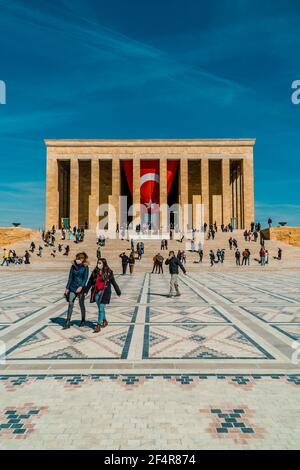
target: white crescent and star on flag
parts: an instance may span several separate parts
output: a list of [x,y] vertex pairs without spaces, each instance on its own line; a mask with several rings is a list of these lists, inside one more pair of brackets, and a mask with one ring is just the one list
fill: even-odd
[[160,182],[160,178],[158,174],[154,173],[146,173],[140,177],[140,188],[144,183],[148,182],[153,181],[157,183],[158,185]]

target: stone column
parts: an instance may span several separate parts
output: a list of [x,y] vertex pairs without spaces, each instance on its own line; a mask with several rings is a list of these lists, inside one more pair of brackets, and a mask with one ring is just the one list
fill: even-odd
[[201,159],[201,201],[203,206],[204,218],[204,222],[205,222],[209,225],[210,221],[209,206],[209,160],[207,159]]
[[58,162],[56,158],[51,158],[48,154],[47,161],[47,172],[46,179],[47,177],[46,192],[46,228],[51,228],[53,225],[57,228],[59,224],[59,202],[58,179]]
[[[167,204],[167,159],[161,157],[160,162],[160,207],[168,205]],[[165,229],[167,232],[168,212],[165,208],[164,210],[160,210],[160,230]]]
[[79,162],[77,158],[73,157],[70,161],[70,226],[73,227],[75,226],[78,227],[79,203]]
[[242,219],[242,196],[241,179],[242,167],[241,169],[242,163],[243,162],[239,162],[237,168],[237,210],[238,228],[241,229],[242,229],[243,222]]
[[[119,221],[119,215],[120,193],[120,160],[118,156],[114,156],[114,157],[112,161],[112,194],[110,198],[109,196],[109,203],[114,207],[116,216],[115,225],[120,222]],[[109,229],[114,231],[116,230],[116,226],[114,227],[110,227]]]
[[254,222],[254,189],[253,166],[253,161],[252,157],[243,160],[242,163],[243,175],[242,180],[243,178],[243,197],[244,219],[244,228],[249,228],[251,223]]
[[231,198],[230,175],[230,159],[222,159],[222,195],[223,223],[226,227],[231,221]]
[[[133,160],[133,205],[140,205],[140,159],[135,157]],[[134,220],[135,219],[140,219],[140,207],[139,209],[135,214]]]
[[180,161],[180,194],[181,216],[181,229],[184,231],[188,230],[187,229],[187,225],[189,224],[188,209],[188,159],[183,157]]
[[[201,225],[205,222],[202,219],[202,214],[200,211],[201,203],[201,195],[193,195],[192,198],[192,220],[193,220],[192,224],[194,228],[199,229],[200,225]],[[198,209],[198,212],[197,210],[197,206],[200,206]]]
[[100,167],[98,159],[91,159],[91,193],[89,197],[89,229],[96,230],[97,225],[99,220],[99,216],[97,214],[96,216],[99,205],[99,184],[100,176],[99,169]]

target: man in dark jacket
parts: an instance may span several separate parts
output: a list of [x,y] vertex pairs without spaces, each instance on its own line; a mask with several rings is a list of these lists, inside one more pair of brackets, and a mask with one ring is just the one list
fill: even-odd
[[129,263],[129,258],[125,253],[126,252],[121,253],[120,255],[122,266],[122,274],[125,275],[126,275],[128,263]]
[[174,290],[176,291],[176,296],[180,296],[181,295],[179,291],[178,284],[178,282],[179,266],[185,275],[186,271],[184,267],[180,261],[175,255],[174,251],[170,251],[169,253],[169,257],[166,259],[165,264],[169,266],[169,271],[171,276],[170,283],[170,291],[168,297],[172,297]]

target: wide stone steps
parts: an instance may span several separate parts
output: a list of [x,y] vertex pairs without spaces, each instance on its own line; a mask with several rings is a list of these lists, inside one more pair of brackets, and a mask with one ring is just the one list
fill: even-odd
[[[84,242],[77,244],[72,241],[62,241],[60,238],[60,232],[56,232],[56,255],[54,259],[51,255],[52,247],[45,248],[42,242],[40,233],[36,232],[34,238],[37,248],[40,243],[44,247],[42,258],[37,257],[37,251],[31,255],[31,265],[25,267],[29,269],[36,267],[51,269],[67,269],[78,251],[85,251],[88,255],[91,266],[96,262],[96,234],[92,231],[86,231]],[[242,251],[245,247],[249,247],[252,255],[252,259],[257,258],[260,246],[258,242],[244,242],[243,231],[237,229],[233,234],[217,232],[215,240],[204,240],[204,257],[202,266],[209,267],[209,258],[208,254],[211,249],[215,251],[219,248],[225,248],[226,252],[224,266],[214,266],[219,269],[230,268],[234,267],[234,250],[229,250],[228,240],[231,235],[237,239],[239,248]],[[119,273],[121,266],[119,254],[124,251],[128,254],[130,253],[130,243],[126,240],[114,240],[106,240],[106,245],[101,250],[102,256],[107,258],[111,267]],[[135,271],[142,272],[148,271],[152,269],[152,257],[159,252],[166,258],[169,252],[160,249],[160,240],[144,240],[145,252],[141,261],[136,260]],[[284,265],[292,265],[299,266],[300,258],[300,249],[279,242],[267,241],[265,246],[269,251],[270,259],[277,255],[278,247],[283,247]],[[178,250],[185,250],[187,255],[187,265],[189,270],[199,270],[198,255],[187,250],[190,248],[190,240],[185,240],[181,243],[175,240],[168,240],[168,250],[173,249],[176,254]],[[30,241],[22,241],[13,245],[18,255],[23,255],[26,248],[29,249]],[[68,244],[70,247],[70,255],[67,257],[57,251],[57,246],[60,242],[64,247]],[[274,261],[273,266],[276,267],[283,264]]]

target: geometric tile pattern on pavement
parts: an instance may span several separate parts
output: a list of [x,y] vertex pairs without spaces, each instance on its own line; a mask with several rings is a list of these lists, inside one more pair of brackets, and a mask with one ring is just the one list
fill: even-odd
[[246,373],[257,367],[272,371],[276,365],[287,372],[291,369],[292,342],[299,339],[300,302],[296,300],[298,290],[297,273],[291,278],[288,273],[268,273],[263,282],[259,279],[260,273],[223,274],[207,273],[200,276],[196,273],[180,277],[181,296],[169,299],[167,295],[169,286],[169,275],[141,274],[123,276],[116,275],[122,291],[122,297],[117,297],[113,291],[111,304],[106,308],[109,326],[98,335],[93,334],[93,328],[97,318],[97,306],[86,299],[87,313],[87,325],[79,328],[80,313],[79,306],[76,301],[72,321],[74,326],[69,330],[62,330],[67,307],[62,295],[67,275],[49,273],[48,284],[39,273],[15,274],[14,278],[0,274],[0,284],[5,283],[5,295],[0,307],[0,335],[7,344],[7,370],[13,370],[14,364],[21,364],[25,361],[27,370],[36,368],[37,364],[66,363],[90,364],[113,361],[115,367],[124,363],[131,367],[139,362],[161,364],[162,368],[172,364],[204,364],[212,368],[215,361],[225,366],[247,364]]
[[288,337],[296,341],[300,341],[300,324],[296,325],[297,324],[286,325],[288,324],[282,324],[278,325],[273,325],[271,326],[284,334]]
[[127,359],[128,345],[130,338],[130,326],[113,325],[108,329],[104,330],[101,336],[101,342],[98,341],[90,328],[83,328],[74,327],[69,330],[62,330],[61,325],[54,326],[46,326],[34,333],[10,350],[6,352],[10,360],[45,360],[50,359],[54,360],[73,359],[121,359]]
[[144,358],[161,359],[165,359],[169,358],[176,359],[249,359],[273,359],[271,355],[261,348],[253,341],[234,326],[230,325],[204,325],[192,322],[183,324],[158,326],[147,325],[145,329]]
[[179,277],[181,296],[168,299],[169,275],[139,274],[116,277],[123,294],[118,299],[113,290],[111,303],[107,308],[108,327],[99,334],[93,334],[93,325],[97,318],[97,307],[87,299],[87,325],[79,328],[80,311],[76,302],[70,330],[62,330],[67,308],[63,295],[67,273],[48,273],[46,279],[39,273],[0,273],[0,338],[7,346],[6,363],[0,367],[0,448],[17,450],[22,448],[61,449],[83,448],[92,449],[228,449],[299,448],[300,430],[300,406],[299,402],[300,378],[299,365],[292,364],[293,343],[300,340],[299,297],[300,274],[284,272],[263,274],[259,272],[219,273],[194,273]]

